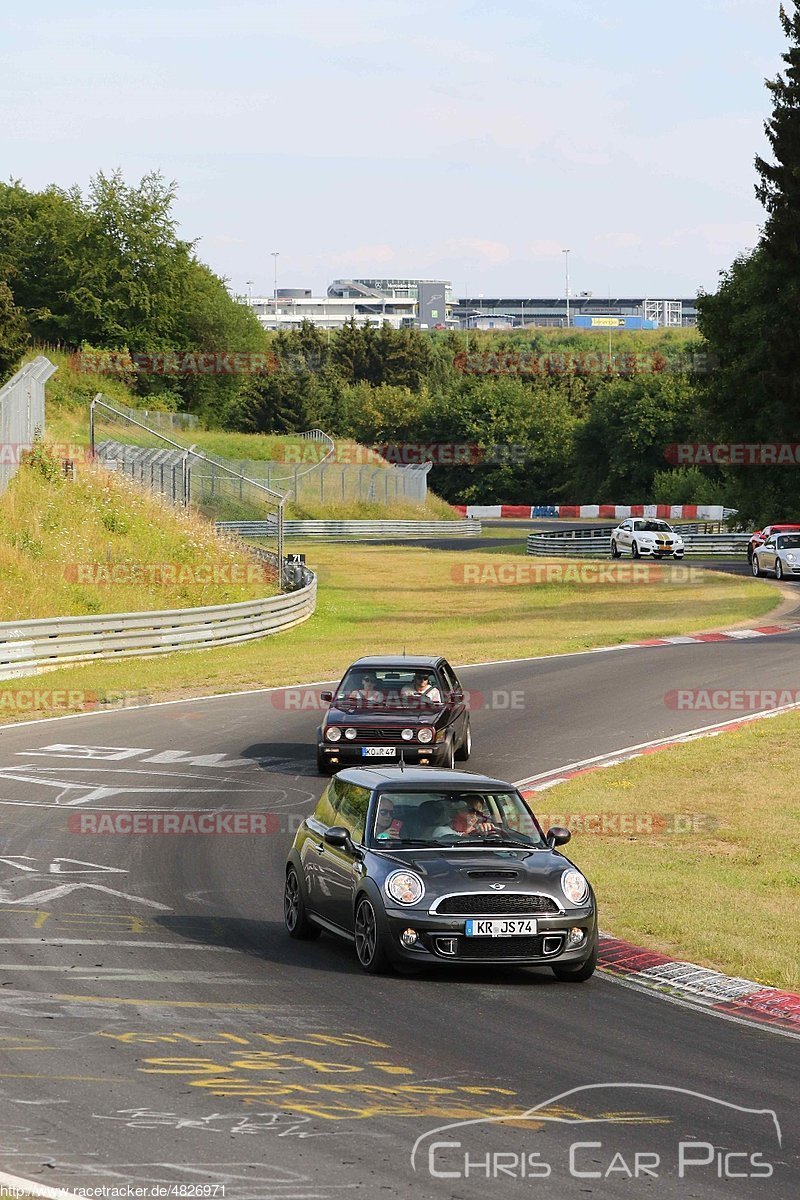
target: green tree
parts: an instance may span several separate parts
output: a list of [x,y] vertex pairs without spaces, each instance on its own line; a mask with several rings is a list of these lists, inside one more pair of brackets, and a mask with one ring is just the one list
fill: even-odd
[[[800,14],[795,3],[790,14],[782,5],[779,18],[790,45],[782,56],[787,70],[766,83],[774,105],[765,129],[774,158],[770,163],[756,156],[755,164],[759,179],[755,192],[768,214],[757,249],[737,259],[724,275],[716,294],[701,297],[699,326],[719,364],[703,391],[708,433],[716,439],[737,442],[793,442],[798,440],[800,401],[800,348],[797,335],[800,324]],[[734,490],[741,520],[749,524],[779,519],[800,519],[800,470],[783,467],[748,466],[725,471]]]
[[27,346],[29,339],[24,313],[16,306],[10,289],[6,283],[0,281],[0,385],[12,371]]

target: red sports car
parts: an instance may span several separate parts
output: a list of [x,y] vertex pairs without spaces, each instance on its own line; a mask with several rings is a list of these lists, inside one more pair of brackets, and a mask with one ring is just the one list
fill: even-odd
[[800,524],[795,523],[793,524],[775,524],[769,525],[758,531],[753,534],[748,544],[747,554],[748,562],[752,565],[753,554],[754,550],[764,545],[768,538],[775,533],[788,532],[800,532]]

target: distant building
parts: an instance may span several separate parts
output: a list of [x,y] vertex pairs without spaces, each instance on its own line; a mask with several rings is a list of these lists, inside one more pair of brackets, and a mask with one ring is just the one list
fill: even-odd
[[385,322],[395,329],[416,324],[417,300],[409,298],[365,297],[315,296],[307,289],[278,289],[277,297],[245,297],[240,299],[251,307],[265,329],[272,330],[296,328],[306,321],[321,329],[340,330],[347,321],[354,320],[360,325],[367,323],[379,327]]
[[266,329],[285,329],[299,326],[305,319],[320,329],[337,330],[350,320],[379,327],[385,322],[395,328],[409,327],[428,328],[507,329],[525,327],[554,327],[651,329],[694,326],[697,322],[696,299],[600,298],[584,292],[570,298],[568,320],[566,298],[498,298],[486,297],[454,299],[450,281],[403,278],[344,279],[333,280],[324,296],[314,296],[309,289],[281,288],[275,297],[238,297],[243,303],[248,304]]
[[[569,324],[592,328],[592,318],[614,317],[624,319],[628,328],[649,328],[694,326],[697,322],[696,299],[600,298],[587,295],[570,296],[569,309]],[[462,328],[503,328],[527,326],[564,328],[567,324],[567,303],[565,298],[494,298],[481,297],[460,299],[453,305],[452,316]],[[578,317],[590,318],[589,322],[577,321]]]

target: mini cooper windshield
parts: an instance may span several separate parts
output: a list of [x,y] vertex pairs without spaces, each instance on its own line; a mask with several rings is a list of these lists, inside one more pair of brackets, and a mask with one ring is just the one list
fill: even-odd
[[342,711],[371,710],[422,711],[429,712],[441,707],[443,702],[443,687],[435,671],[422,668],[358,668],[348,670],[334,698],[334,705]]
[[368,842],[374,849],[433,848],[460,846],[483,846],[543,849],[546,845],[542,832],[531,813],[516,792],[463,792],[440,790],[425,793],[382,790],[377,798]]

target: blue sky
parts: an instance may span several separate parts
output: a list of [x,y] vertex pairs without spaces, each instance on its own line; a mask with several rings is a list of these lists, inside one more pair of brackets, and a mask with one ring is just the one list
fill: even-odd
[[3,178],[20,178],[27,187],[86,185],[93,173],[120,167],[131,182],[153,168],[179,183],[177,211],[183,237],[200,239],[197,253],[237,289],[272,294],[274,251],[278,251],[278,286],[308,286],[319,294],[335,276],[418,276],[452,279],[458,295],[564,295],[564,248],[570,248],[571,291],[669,297],[715,289],[719,271],[757,239],[763,213],[754,196],[754,154],[765,151],[763,128],[770,104],[763,80],[776,74],[785,42],[773,0],[492,0],[306,0],[218,3],[196,0],[106,4],[38,0],[37,4],[6,6],[0,24],[0,156]]

